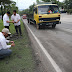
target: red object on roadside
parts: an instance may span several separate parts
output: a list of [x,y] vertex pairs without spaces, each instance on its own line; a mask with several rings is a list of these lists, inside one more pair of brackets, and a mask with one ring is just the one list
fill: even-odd
[[25,13],[22,18],[25,19],[27,19],[27,17]]

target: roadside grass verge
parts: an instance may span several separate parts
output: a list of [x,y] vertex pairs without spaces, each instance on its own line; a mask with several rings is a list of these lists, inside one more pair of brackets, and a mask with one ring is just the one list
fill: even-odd
[[[6,57],[5,59],[0,60],[0,72],[34,72],[35,70],[35,62],[32,54],[32,50],[30,44],[30,43],[27,32],[24,26],[22,20],[21,23],[22,34],[24,34],[22,36],[18,36],[18,37],[14,35],[15,33],[15,29],[13,24],[10,25],[10,31],[13,35],[14,36],[10,39],[14,41],[15,41],[15,47],[11,47],[12,52],[13,51],[10,57]],[[3,23],[0,19],[0,33],[3,28]]]

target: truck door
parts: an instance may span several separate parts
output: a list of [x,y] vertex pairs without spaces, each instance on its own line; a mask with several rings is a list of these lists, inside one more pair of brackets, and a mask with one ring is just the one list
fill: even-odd
[[34,19],[36,22],[37,24],[38,18],[38,14],[37,7],[35,7],[34,10]]

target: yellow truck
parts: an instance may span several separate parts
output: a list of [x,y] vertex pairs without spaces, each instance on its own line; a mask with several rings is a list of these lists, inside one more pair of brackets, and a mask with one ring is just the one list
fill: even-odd
[[28,17],[28,23],[31,24],[35,24],[37,28],[37,29],[44,28],[47,26],[52,26],[52,28],[55,28],[56,26],[56,24],[61,24],[60,19],[60,12],[57,4],[39,4],[33,7],[35,8],[33,9],[34,13],[33,14],[29,14]]

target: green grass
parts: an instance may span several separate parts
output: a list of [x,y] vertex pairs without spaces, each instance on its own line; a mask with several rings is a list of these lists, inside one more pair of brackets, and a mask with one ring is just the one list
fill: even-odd
[[[22,32],[23,36],[21,37],[19,36],[18,38],[15,36],[12,37],[11,40],[15,41],[15,47],[10,48],[13,50],[11,51],[13,51],[11,56],[6,58],[2,60],[0,60],[0,72],[34,72],[35,68],[35,62],[33,58],[32,51],[30,44],[29,38],[28,37],[27,32],[21,20],[21,24]],[[10,31],[13,35],[15,33],[15,29],[13,24],[11,24],[10,27]],[[0,21],[0,32],[3,28],[3,24],[1,20]]]
[[2,20],[0,20],[0,33],[4,27],[3,24]]

